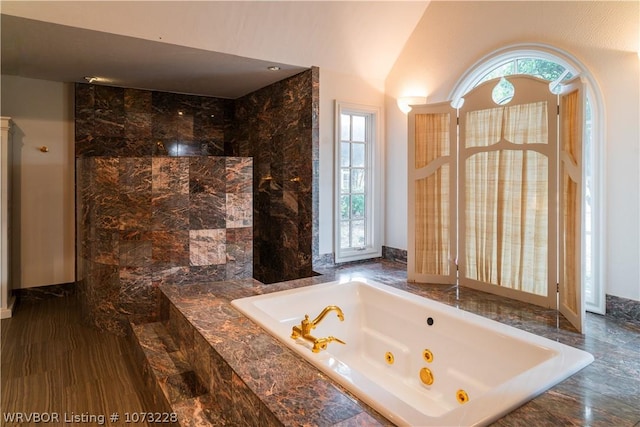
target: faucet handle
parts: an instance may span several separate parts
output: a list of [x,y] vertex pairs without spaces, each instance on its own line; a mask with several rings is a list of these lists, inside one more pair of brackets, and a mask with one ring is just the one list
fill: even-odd
[[346,345],[346,342],[342,341],[342,340],[332,336],[328,336],[327,339],[329,341],[335,341],[344,345]]
[[342,344],[346,344],[345,342],[337,338],[332,336],[327,336],[329,337],[315,339],[314,344],[312,350],[312,352],[317,353],[321,351],[322,350],[326,350],[327,347],[329,343],[335,341]]

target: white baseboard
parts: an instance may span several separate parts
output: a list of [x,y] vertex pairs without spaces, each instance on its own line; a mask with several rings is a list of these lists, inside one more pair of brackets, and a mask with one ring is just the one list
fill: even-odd
[[16,300],[15,296],[11,296],[8,303],[6,308],[0,308],[0,319],[4,319],[12,317],[13,308]]

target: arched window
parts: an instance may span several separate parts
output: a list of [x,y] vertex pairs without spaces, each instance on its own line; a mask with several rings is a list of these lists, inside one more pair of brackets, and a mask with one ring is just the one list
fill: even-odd
[[[563,82],[580,76],[586,89],[586,106],[584,128],[584,161],[583,180],[585,184],[583,230],[583,277],[585,289],[585,301],[587,310],[601,314],[605,313],[605,289],[603,277],[605,259],[603,218],[604,182],[604,118],[600,93],[594,80],[584,65],[570,55],[556,48],[545,45],[534,44],[510,46],[492,53],[480,59],[458,80],[450,96],[453,108],[461,108],[465,94],[482,83],[500,77],[522,74],[531,75],[549,81],[551,91],[557,94]],[[499,104],[507,103],[513,95],[509,82],[503,79],[493,92],[494,101]]]

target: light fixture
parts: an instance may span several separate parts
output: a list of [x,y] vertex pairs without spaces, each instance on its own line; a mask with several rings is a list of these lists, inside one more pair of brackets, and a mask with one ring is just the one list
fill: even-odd
[[89,83],[93,83],[99,81],[99,78],[94,76],[85,76],[84,79],[86,81]]
[[399,108],[404,114],[408,114],[411,110],[413,105],[417,105],[426,104],[427,100],[427,96],[407,96],[405,97],[401,97],[397,99],[397,104]]
[[275,66],[271,66],[267,67],[268,70],[273,71],[277,71],[281,69],[281,67],[277,66],[273,65]]

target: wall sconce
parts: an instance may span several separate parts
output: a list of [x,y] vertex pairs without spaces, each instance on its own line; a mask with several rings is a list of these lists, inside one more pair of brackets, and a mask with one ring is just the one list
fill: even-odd
[[413,105],[417,105],[426,104],[427,98],[426,96],[408,96],[406,97],[401,97],[397,99],[397,104],[399,108],[404,114],[408,114],[411,110]]

